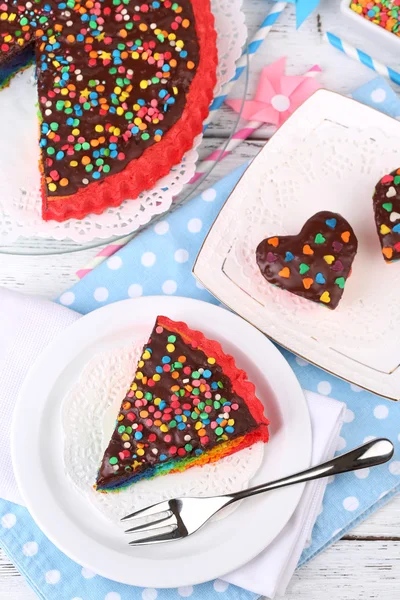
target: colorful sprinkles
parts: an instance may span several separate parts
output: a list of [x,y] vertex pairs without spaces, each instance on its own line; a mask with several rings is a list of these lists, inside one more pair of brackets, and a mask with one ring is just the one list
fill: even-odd
[[148,343],[143,350],[132,385],[122,404],[113,436],[104,457],[97,484],[98,489],[115,489],[144,477],[150,477],[167,471],[187,468],[194,461],[202,463],[202,454],[207,455],[214,449],[213,460],[226,454],[231,441],[239,439],[256,428],[257,424],[243,399],[233,391],[231,382],[213,355],[208,355],[194,345],[187,344],[178,333],[167,329],[158,321]]
[[186,0],[67,0],[59,2],[52,0],[35,0],[24,2],[13,1],[0,3],[0,64],[7,65],[9,57],[31,45],[35,47],[41,124],[40,144],[48,196],[63,196],[73,194],[82,187],[122,170],[131,160],[140,156],[146,148],[161,141],[166,132],[179,118],[185,106],[185,98],[197,67],[199,51],[191,2]]
[[391,173],[384,175],[376,187],[373,199],[373,203],[377,230],[381,245],[384,260],[389,263],[394,262],[400,259],[400,168]]
[[290,236],[270,237],[260,243],[256,252],[257,262],[263,276],[269,282],[292,293],[322,304],[332,309],[336,308],[342,296],[346,281],[351,272],[351,266],[357,251],[357,239],[349,223],[339,214],[324,211],[316,214],[307,221],[299,235]]
[[350,6],[352,10],[366,19],[376,24],[390,32],[400,37],[400,0],[382,0],[378,1],[372,0],[357,0],[351,2]]

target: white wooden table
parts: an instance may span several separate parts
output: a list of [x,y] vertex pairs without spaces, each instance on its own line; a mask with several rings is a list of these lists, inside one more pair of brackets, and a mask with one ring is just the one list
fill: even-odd
[[[329,595],[330,600],[397,600],[400,596],[400,498],[397,498],[305,567],[296,573],[284,600],[319,600]],[[373,72],[343,56],[323,42],[323,31],[330,30],[341,35],[396,69],[400,71],[400,54],[364,38],[346,22],[339,12],[339,0],[321,0],[320,9],[303,26],[299,32],[295,32],[293,6],[288,9],[273,31],[253,62],[248,96],[254,92],[258,72],[266,64],[283,55],[288,56],[288,73],[300,74],[316,62],[323,68],[322,81],[326,87],[345,94],[373,77]],[[68,254],[41,256],[0,256],[0,285],[17,290],[53,298],[76,281],[75,271],[82,266],[95,254],[97,250],[86,250]],[[34,600],[35,596],[15,569],[0,550],[0,600]],[[246,160],[255,156],[264,143],[265,136],[261,130],[217,167],[208,181],[210,184]],[[218,123],[209,128],[202,150],[203,157],[219,146],[232,129],[234,118],[226,108]],[[249,31],[254,31],[266,12],[267,3],[263,0],[243,0]],[[236,94],[240,97],[240,83]]]

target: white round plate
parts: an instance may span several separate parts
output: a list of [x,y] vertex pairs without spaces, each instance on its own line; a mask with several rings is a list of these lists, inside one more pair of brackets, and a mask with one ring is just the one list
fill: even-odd
[[15,475],[27,508],[41,529],[56,546],[72,559],[102,576],[122,583],[146,587],[176,587],[200,583],[219,577],[239,567],[260,553],[281,531],[297,506],[303,490],[301,485],[281,489],[246,500],[230,516],[205,526],[201,531],[182,541],[139,548],[130,547],[126,536],[107,521],[75,490],[64,471],[61,408],[63,398],[89,360],[98,352],[122,346],[150,333],[157,315],[162,314],[176,320],[183,320],[192,328],[201,330],[205,335],[221,342],[225,351],[232,354],[256,386],[258,396],[265,405],[265,411],[271,422],[271,439],[266,448],[263,464],[251,484],[256,485],[308,467],[311,459],[311,431],[308,408],[298,382],[282,355],[266,337],[242,319],[227,310],[197,300],[175,297],[147,297],[123,301],[106,306],[87,315],[62,332],[54,342],[47,347],[31,369],[22,387],[15,411],[12,430],[12,452]]

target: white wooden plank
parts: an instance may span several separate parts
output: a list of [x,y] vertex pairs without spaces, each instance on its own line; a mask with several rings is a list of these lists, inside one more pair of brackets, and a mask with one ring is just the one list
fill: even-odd
[[86,264],[89,259],[96,254],[97,250],[89,250],[75,253],[46,256],[3,256],[0,272],[0,286],[26,293],[53,299],[76,282],[75,272]]
[[334,600],[366,600],[364,599],[394,600],[400,597],[400,543],[387,541],[379,542],[351,541],[340,541],[317,557],[304,567],[295,573],[284,600],[320,600],[325,597]]
[[368,537],[374,537],[397,538],[400,540],[400,496],[397,496],[386,505],[365,520],[356,528],[351,531],[349,535],[352,537],[359,537],[363,538]]
[[0,600],[37,600],[37,596],[28,585],[12,564],[11,565],[8,558],[0,548]]
[[[328,596],[332,600],[365,600],[365,598],[381,600],[394,600],[400,597],[400,542],[386,541],[340,541],[313,560],[303,568],[296,572],[283,600],[319,600]],[[11,565],[6,557],[0,553],[0,600],[32,600],[36,597]]]

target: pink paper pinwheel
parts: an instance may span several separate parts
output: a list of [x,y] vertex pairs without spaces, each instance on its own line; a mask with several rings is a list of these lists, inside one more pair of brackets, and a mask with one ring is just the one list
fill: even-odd
[[[282,57],[272,64],[266,67],[262,71],[254,100],[245,101],[241,115],[243,119],[279,126],[308,98],[322,86],[314,78],[310,77],[310,72],[305,76],[291,76],[285,75],[286,58]],[[235,112],[240,112],[242,105],[242,100],[227,100],[226,102]],[[314,67],[314,71],[320,71],[319,67]]]

